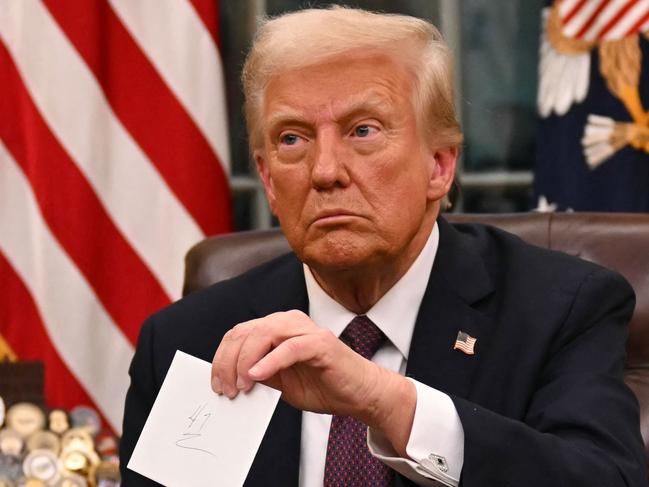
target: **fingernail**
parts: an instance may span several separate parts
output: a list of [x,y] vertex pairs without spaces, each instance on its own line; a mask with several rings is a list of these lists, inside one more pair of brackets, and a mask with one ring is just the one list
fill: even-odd
[[246,384],[243,378],[242,377],[238,377],[237,380],[236,385],[239,390],[243,390],[246,388]]
[[215,377],[212,378],[212,387],[215,392],[220,395],[223,393],[222,383],[221,382],[219,378],[215,376]]
[[256,376],[258,376],[261,372],[261,367],[257,365],[254,365],[249,371],[249,375]]
[[238,390],[235,388],[226,385],[225,389],[225,393],[228,398],[230,399],[234,399],[237,395],[238,394]]

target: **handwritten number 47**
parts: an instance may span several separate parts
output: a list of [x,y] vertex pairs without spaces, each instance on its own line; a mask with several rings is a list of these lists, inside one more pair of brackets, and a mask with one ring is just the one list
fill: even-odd
[[[186,449],[204,452],[212,456],[216,456],[212,452],[195,446],[191,446],[190,442],[202,436],[201,432],[212,414],[208,412],[203,413],[208,403],[203,404],[198,406],[188,418],[189,422],[185,432],[182,433],[181,438],[175,442],[176,446]],[[201,417],[203,422],[199,422],[200,426],[192,431],[192,429],[196,423]]]
[[[189,418],[189,424],[187,430],[191,429],[194,424],[200,416],[201,412],[206,408],[207,403],[198,406]],[[212,414],[208,412],[208,413],[203,414],[203,420],[198,431],[199,432],[201,431]]]

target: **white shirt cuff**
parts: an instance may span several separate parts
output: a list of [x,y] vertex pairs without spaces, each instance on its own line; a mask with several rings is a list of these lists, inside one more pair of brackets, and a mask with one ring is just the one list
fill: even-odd
[[368,447],[373,455],[391,468],[400,473],[419,485],[430,486],[444,485],[451,487],[458,487],[464,456],[464,433],[462,425],[453,402],[448,395],[408,377],[415,386],[417,393],[416,408],[411,433],[406,448],[408,458],[399,457],[387,439],[378,432],[368,428]]

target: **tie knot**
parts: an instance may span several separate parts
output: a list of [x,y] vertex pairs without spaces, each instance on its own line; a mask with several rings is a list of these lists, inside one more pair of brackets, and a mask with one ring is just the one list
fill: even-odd
[[356,316],[347,326],[341,334],[340,339],[351,348],[365,358],[370,359],[386,339],[384,334],[366,315],[361,316]]

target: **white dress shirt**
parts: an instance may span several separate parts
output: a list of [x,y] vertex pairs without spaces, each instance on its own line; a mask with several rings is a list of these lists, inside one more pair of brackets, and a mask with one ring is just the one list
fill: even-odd
[[[406,449],[409,458],[400,458],[388,441],[377,432],[369,428],[368,443],[371,453],[395,470],[421,485],[445,485],[454,487],[458,485],[464,457],[464,434],[461,422],[450,396],[410,378],[415,385],[417,393],[416,409],[412,428]],[[390,370],[405,374],[409,350],[417,315],[429,278],[437,250],[439,238],[439,230],[436,223],[426,244],[408,271],[366,314],[387,336],[386,342],[375,354],[372,361]],[[303,412],[301,438],[300,487],[322,487],[331,415]],[[309,303],[309,315],[316,324],[331,331],[338,337],[356,315],[331,298],[318,284],[306,264],[304,270]]]

